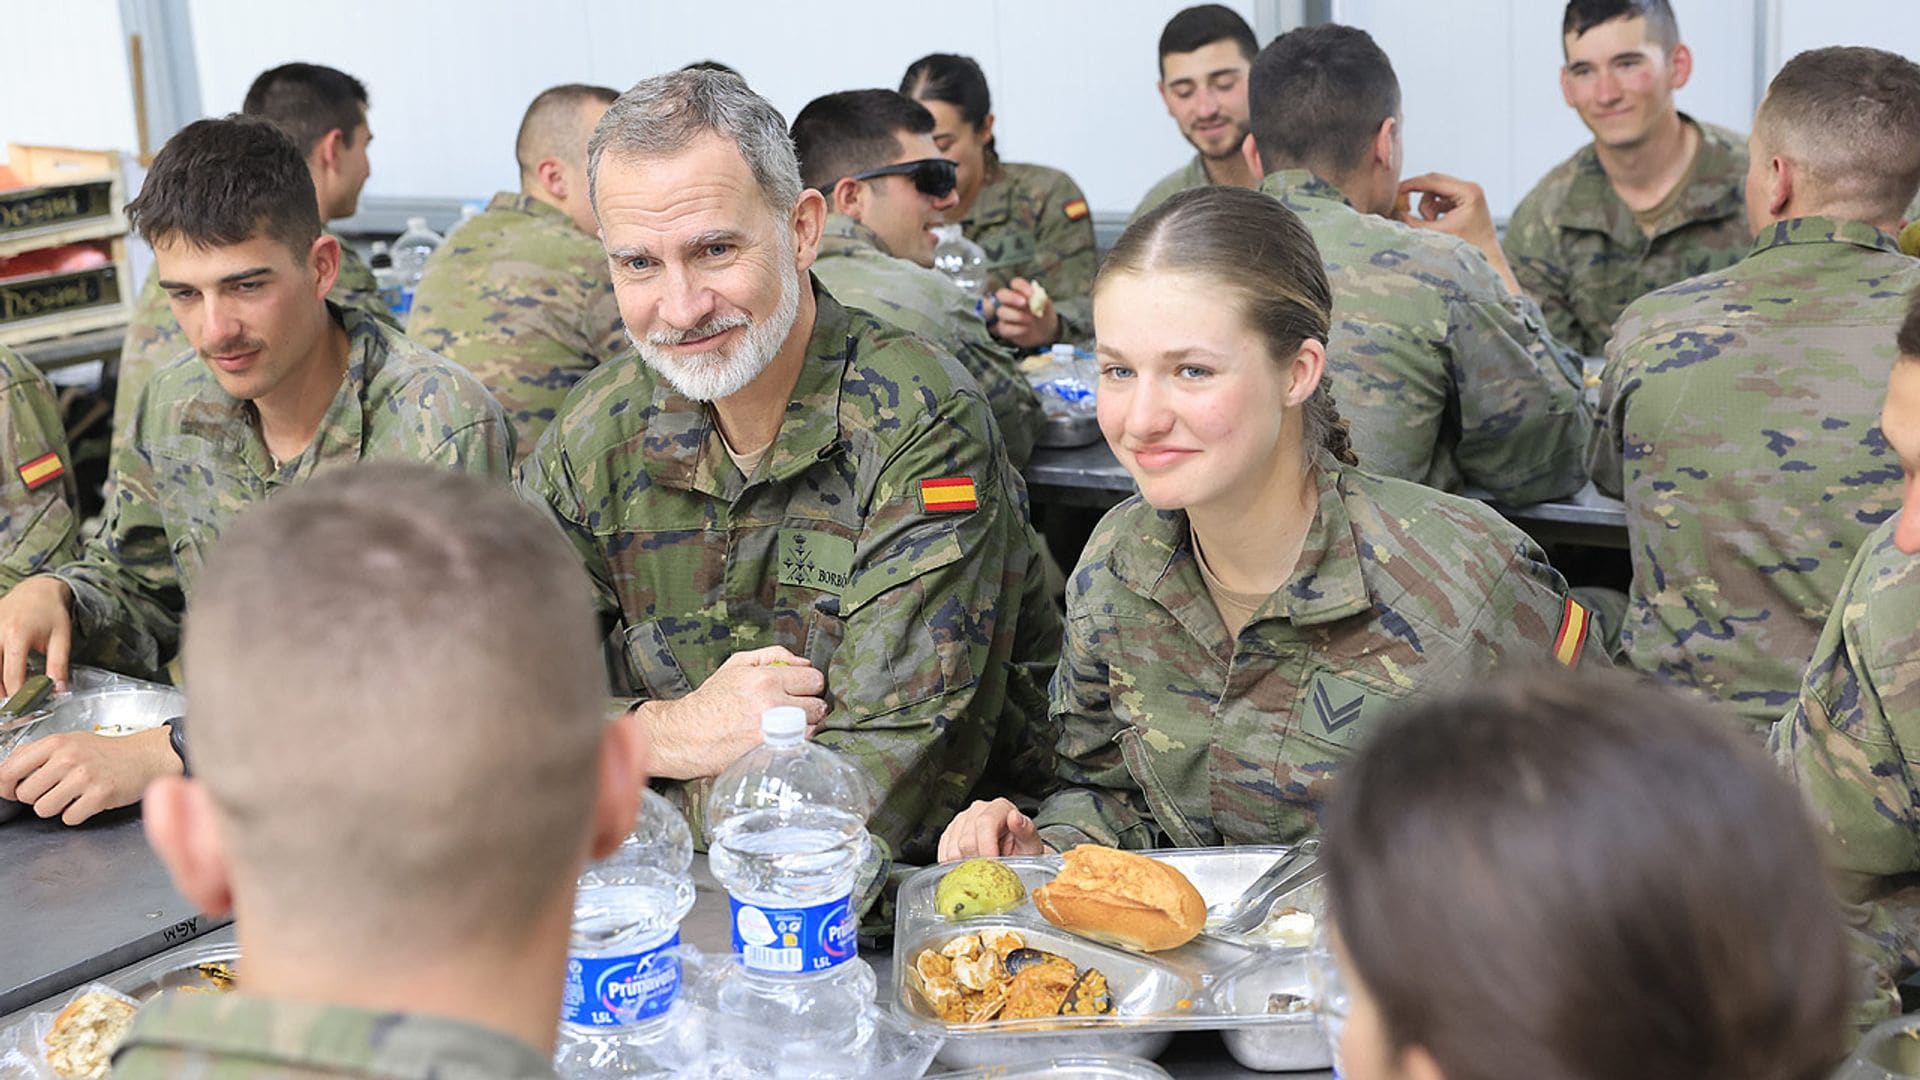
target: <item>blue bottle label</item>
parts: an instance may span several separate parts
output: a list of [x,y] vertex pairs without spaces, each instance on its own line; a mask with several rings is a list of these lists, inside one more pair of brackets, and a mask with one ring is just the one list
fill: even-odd
[[730,898],[733,918],[731,935],[733,948],[743,955],[746,966],[754,971],[794,974],[826,971],[854,957],[857,951],[856,924],[848,897],[806,908],[763,908]]
[[620,956],[569,956],[561,1014],[564,1023],[589,1027],[629,1026],[662,1015],[677,998],[681,982],[681,967],[678,957],[670,951],[680,943],[679,931],[655,947],[639,953]]

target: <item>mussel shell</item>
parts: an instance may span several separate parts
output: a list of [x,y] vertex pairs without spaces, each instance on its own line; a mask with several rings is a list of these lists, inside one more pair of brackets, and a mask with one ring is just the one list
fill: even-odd
[[1078,977],[1070,988],[1059,1011],[1060,1015],[1103,1015],[1113,1012],[1113,1004],[1109,985],[1103,974],[1090,967]]
[[1011,950],[1004,959],[1005,970],[1010,974],[1015,974],[1027,967],[1043,963],[1052,963],[1065,964],[1077,968],[1072,961],[1062,956],[1034,948],[1024,947]]

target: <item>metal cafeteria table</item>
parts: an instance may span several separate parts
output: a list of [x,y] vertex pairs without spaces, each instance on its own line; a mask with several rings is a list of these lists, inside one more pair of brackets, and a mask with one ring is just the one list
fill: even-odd
[[[1024,472],[1035,503],[1106,508],[1137,491],[1131,477],[1103,441],[1079,448],[1037,448]],[[1568,498],[1522,507],[1496,506],[1502,513],[1543,541],[1625,549],[1627,543],[1624,503],[1600,493],[1590,484]],[[1483,494],[1469,490],[1463,494],[1489,501]]]
[[[228,922],[197,915],[167,886],[163,869],[144,844],[135,812],[121,811],[107,824],[76,829],[23,819],[0,826],[0,896],[36,901],[27,905],[8,904],[9,918],[0,923],[0,966],[9,995],[0,999],[0,1030],[11,1025],[26,1012],[54,1009],[75,985],[113,976],[160,952],[203,945],[234,940]],[[1213,1078],[1284,1076],[1300,1080],[1331,1080],[1331,1072],[1259,1073],[1239,1067],[1214,1031],[1178,1034],[1157,1062],[1176,1077]],[[729,948],[729,908],[726,896],[708,870],[706,856],[695,855],[696,904],[681,927],[683,940],[710,954]],[[862,948],[861,955],[873,967],[883,1000],[891,989],[892,950]],[[15,892],[32,879],[40,882],[31,894]],[[24,975],[42,967],[51,974]],[[944,1071],[936,1061],[929,1073]]]

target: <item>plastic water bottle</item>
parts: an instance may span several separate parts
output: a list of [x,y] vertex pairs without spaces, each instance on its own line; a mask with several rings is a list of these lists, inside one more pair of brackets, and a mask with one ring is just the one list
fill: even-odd
[[634,831],[613,854],[587,867],[577,888],[555,1068],[561,1077],[666,1076],[697,1063],[705,1052],[705,1032],[699,1016],[680,999],[679,924],[694,904],[695,890],[689,871],[692,854],[691,834],[683,818],[667,800],[647,789]]
[[393,306],[394,314],[404,322],[410,310],[415,290],[423,275],[426,261],[444,242],[442,237],[428,229],[424,217],[408,217],[407,227],[394,242],[392,252],[393,266],[401,293],[400,303]]
[[856,922],[851,905],[856,878],[871,853],[865,821],[874,800],[864,773],[848,760],[806,739],[805,713],[796,707],[766,709],[761,718],[762,744],[719,775],[708,800],[709,820],[714,823],[709,858],[714,877],[730,892],[732,940],[742,966],[721,988],[717,1012],[760,1033],[757,1042],[774,1054],[773,1071],[788,1075],[831,1075],[832,1068],[819,1062],[858,1060],[872,1037],[875,979],[872,969],[857,956]]
[[377,240],[372,243],[368,261],[369,267],[375,279],[377,290],[382,302],[391,312],[402,312],[403,290],[398,274],[394,268],[392,255],[387,241]]
[[986,254],[980,246],[963,235],[960,224],[946,224],[932,229],[938,239],[933,253],[933,267],[944,274],[966,293],[977,300],[985,296],[987,283]]

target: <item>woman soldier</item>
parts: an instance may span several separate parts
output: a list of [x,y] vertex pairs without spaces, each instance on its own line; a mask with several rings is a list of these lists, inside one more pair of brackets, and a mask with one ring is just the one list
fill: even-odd
[[1217,186],[1180,194],[1131,225],[1104,262],[1094,295],[1100,374],[1097,411],[1104,436],[1141,491],[1102,518],[1069,582],[1066,639],[1051,691],[1061,785],[1030,819],[1005,800],[974,804],[945,830],[939,857],[1030,853],[1089,841],[1123,848],[1288,842],[1317,831],[1319,812],[1339,768],[1400,700],[1472,683],[1503,664],[1605,662],[1600,647],[1586,648],[1589,619],[1531,539],[1482,504],[1358,470],[1323,377],[1332,300],[1314,241],[1295,215],[1268,196]]
[[[983,310],[996,336],[1019,348],[1038,349],[1056,342],[1080,342],[1092,337],[1089,294],[1098,263],[1092,216],[1082,191],[1066,173],[1044,166],[1002,162],[995,149],[990,94],[983,72],[971,57],[932,53],[909,66],[899,90],[923,104],[935,116],[935,146],[958,163],[958,203],[947,218],[962,225],[963,233],[985,250],[991,295]],[[1033,283],[1041,284],[1050,301],[1044,304],[1032,303]]]

